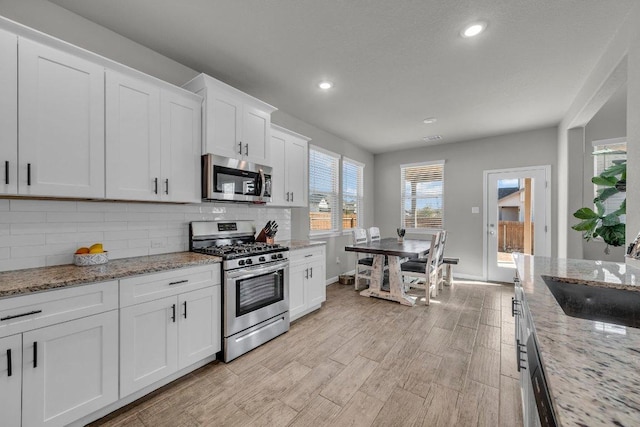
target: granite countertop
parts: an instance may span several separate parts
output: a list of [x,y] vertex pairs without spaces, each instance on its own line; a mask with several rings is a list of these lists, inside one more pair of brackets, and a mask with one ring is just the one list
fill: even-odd
[[213,256],[199,254],[191,252],[179,252],[166,254],[119,259],[110,261],[106,264],[93,266],[81,267],[73,265],[65,265],[0,272],[0,298],[19,295],[58,288],[117,279],[129,276],[162,271],[186,267],[211,264],[221,262],[221,258]]
[[550,258],[518,254],[514,255],[525,296],[526,302],[530,310],[549,389],[559,425],[566,426],[587,426],[606,425],[629,426],[640,425],[640,329],[576,318],[566,315],[540,276],[553,276],[565,281],[605,287],[640,291],[640,269],[623,264],[609,262]]
[[306,248],[321,245],[325,245],[326,243],[325,241],[299,240],[293,240],[289,241],[278,241],[277,243],[287,247],[291,250],[303,249]]

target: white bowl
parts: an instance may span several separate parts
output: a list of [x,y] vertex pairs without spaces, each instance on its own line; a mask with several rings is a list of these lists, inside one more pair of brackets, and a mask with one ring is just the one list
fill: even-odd
[[74,254],[74,264],[77,266],[88,266],[104,264],[108,262],[108,251],[100,253],[88,254]]

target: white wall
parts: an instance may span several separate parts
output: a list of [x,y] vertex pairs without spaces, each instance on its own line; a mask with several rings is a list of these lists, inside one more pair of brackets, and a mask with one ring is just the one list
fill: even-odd
[[[395,229],[400,225],[400,188],[400,164],[437,160],[445,160],[444,207],[445,228],[449,231],[446,250],[447,256],[460,257],[460,263],[455,269],[454,273],[478,278],[482,277],[483,271],[483,171],[487,170],[540,165],[551,165],[552,175],[552,199],[555,200],[556,141],[557,128],[552,127],[543,129],[511,134],[452,144],[445,144],[376,155],[374,186],[376,190],[375,219],[383,237],[395,237]],[[471,214],[471,207],[480,207],[480,214]],[[555,203],[552,202],[552,218],[556,218]],[[556,244],[554,239],[551,245],[554,249]],[[552,232],[554,225],[550,223]]]

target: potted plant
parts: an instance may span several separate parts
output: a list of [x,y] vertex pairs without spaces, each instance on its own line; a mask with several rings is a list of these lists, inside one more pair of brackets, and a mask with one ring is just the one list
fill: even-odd
[[615,160],[613,165],[606,169],[599,175],[592,178],[592,182],[600,187],[594,199],[595,211],[587,206],[576,211],[573,216],[581,220],[578,224],[572,226],[572,229],[582,232],[584,239],[588,241],[599,236],[607,245],[604,253],[609,254],[609,246],[623,246],[625,242],[625,223],[621,222],[620,217],[626,214],[626,197],[615,211],[607,213],[603,202],[615,194],[626,191],[626,160]]

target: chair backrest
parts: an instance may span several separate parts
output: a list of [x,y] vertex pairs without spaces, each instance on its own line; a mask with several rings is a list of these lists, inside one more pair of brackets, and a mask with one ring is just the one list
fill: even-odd
[[380,231],[378,227],[370,227],[369,230],[370,241],[380,241]]
[[355,245],[360,244],[367,243],[367,233],[365,229],[361,228],[355,228],[353,231],[353,244]]
[[438,269],[438,262],[440,257],[442,232],[437,232],[432,235],[431,244],[427,260],[426,266],[426,274],[428,275]]
[[443,263],[446,240],[448,232],[445,230],[443,230],[439,233],[441,234],[440,239],[439,251],[438,258],[438,266],[442,265]]

